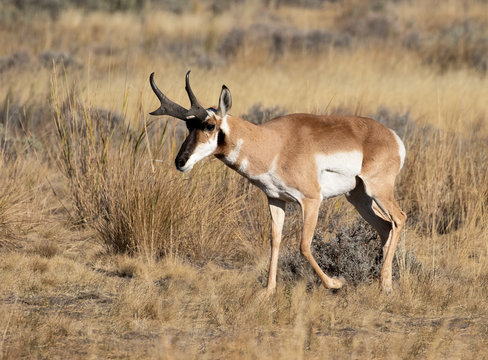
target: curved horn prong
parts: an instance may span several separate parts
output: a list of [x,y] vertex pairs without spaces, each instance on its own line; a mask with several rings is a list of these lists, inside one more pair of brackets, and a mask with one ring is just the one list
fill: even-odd
[[161,103],[160,107],[154,111],[149,114],[152,115],[167,115],[175,117],[182,120],[186,120],[188,116],[188,110],[179,105],[175,103],[165,96],[157,86],[154,81],[154,72],[150,75],[149,79],[151,87]]
[[191,88],[190,83],[189,77],[191,70],[188,70],[186,74],[185,81],[185,89],[187,93],[192,107],[195,105],[199,105],[198,101]]
[[155,73],[153,71],[150,75],[150,84],[154,92],[158,98],[161,102],[165,99],[165,96],[160,90],[157,86],[154,81],[154,77]]
[[191,105],[191,107],[188,112],[187,118],[196,118],[203,122],[206,118],[208,114],[204,107],[199,103],[191,88],[189,79],[189,75],[191,71],[192,70],[188,70],[185,81],[185,89],[187,92]]

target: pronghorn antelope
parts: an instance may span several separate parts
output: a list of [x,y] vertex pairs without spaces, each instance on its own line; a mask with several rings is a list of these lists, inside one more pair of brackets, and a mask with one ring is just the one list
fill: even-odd
[[189,71],[186,75],[186,90],[191,103],[189,110],[171,101],[159,90],[154,81],[154,72],[150,76],[150,84],[162,105],[150,115],[169,115],[185,121],[189,132],[175,159],[176,169],[185,172],[190,170],[197,162],[210,155],[215,156],[264,191],[267,197],[272,221],[271,238],[271,255],[267,286],[269,292],[275,289],[279,251],[285,214],[285,203],[291,201],[299,203],[302,211],[303,223],[300,250],[327,288],[339,289],[345,284],[343,278],[330,277],[322,271],[311,253],[311,244],[318,217],[320,203],[324,199],[344,194],[365,220],[371,224],[378,232],[383,244],[383,264],[381,272],[381,285],[385,291],[390,291],[392,286],[392,260],[406,216],[394,199],[394,181],[404,162],[405,148],[399,137],[391,130],[372,119],[355,116],[323,116],[307,114],[292,114],[275,118],[259,126],[229,114],[232,103],[230,90],[222,85],[218,108],[204,108],[198,102],[190,86]]

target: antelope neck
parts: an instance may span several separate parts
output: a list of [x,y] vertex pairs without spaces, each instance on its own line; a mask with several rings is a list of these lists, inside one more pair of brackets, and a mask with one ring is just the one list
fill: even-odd
[[242,119],[226,116],[223,120],[221,128],[225,136],[221,153],[216,156],[227,165],[245,176],[249,174],[250,169],[249,164],[253,164],[252,169],[253,174],[266,172],[270,169],[265,168],[266,164],[271,164],[272,161],[267,162],[263,160],[263,154],[262,150],[263,144],[266,144],[266,138],[268,134],[265,133],[266,129],[246,121]]

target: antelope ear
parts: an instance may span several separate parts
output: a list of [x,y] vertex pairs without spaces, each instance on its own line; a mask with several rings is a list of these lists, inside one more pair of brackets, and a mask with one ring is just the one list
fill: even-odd
[[219,105],[218,112],[223,118],[231,108],[232,104],[232,100],[230,90],[224,85],[223,84],[219,100]]

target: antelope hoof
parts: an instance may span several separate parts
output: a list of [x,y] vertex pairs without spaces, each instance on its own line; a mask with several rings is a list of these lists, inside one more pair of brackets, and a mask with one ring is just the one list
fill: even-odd
[[256,298],[260,301],[265,301],[270,299],[276,292],[276,288],[268,288],[260,290],[256,295]]
[[381,280],[381,285],[383,292],[387,293],[387,294],[392,292],[392,280],[391,275],[389,276],[384,276],[382,273]]
[[338,290],[336,289],[340,289],[346,285],[346,281],[345,281],[344,277],[340,276],[341,277],[335,277],[330,280],[332,280],[328,287],[328,288]]
[[392,292],[392,285],[391,281],[384,281],[386,282],[382,282],[382,289],[384,293],[389,294]]

